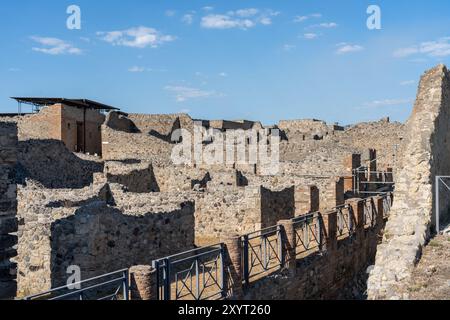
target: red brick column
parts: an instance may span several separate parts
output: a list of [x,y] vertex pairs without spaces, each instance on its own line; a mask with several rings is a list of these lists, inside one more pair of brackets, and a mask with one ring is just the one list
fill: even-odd
[[354,170],[360,167],[361,165],[361,155],[359,154],[352,154],[344,158],[344,166],[346,175],[344,178],[344,192],[353,191],[355,187],[353,176],[354,172]]
[[355,262],[356,270],[360,269],[366,258],[365,251],[363,247],[365,240],[364,217],[364,202],[361,200],[355,200],[348,203],[351,205],[355,222],[355,239],[356,237],[355,249],[358,254],[355,255]]
[[225,245],[225,249],[224,264],[225,270],[224,275],[225,277],[224,282],[226,290],[225,291],[227,294],[227,298],[234,300],[239,300],[243,298],[243,292],[242,283],[243,279],[242,258],[242,248],[241,237],[237,235],[231,235],[222,241]]
[[139,266],[134,266],[130,268],[130,288],[131,300],[157,300],[157,291],[158,289],[156,285],[157,281],[157,274],[156,270],[150,266],[141,265]]
[[378,230],[382,228],[384,224],[384,204],[383,197],[377,196],[379,197],[375,197],[374,200],[376,204],[377,210],[376,209],[377,214],[376,219],[376,229]]
[[284,262],[285,263],[284,267],[288,270],[291,276],[295,276],[296,272],[296,235],[293,220],[282,220],[277,223],[282,227],[283,250]]

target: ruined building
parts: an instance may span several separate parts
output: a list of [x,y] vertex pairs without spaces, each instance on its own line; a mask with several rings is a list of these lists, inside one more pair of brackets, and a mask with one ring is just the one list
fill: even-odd
[[[386,282],[378,279],[379,269],[390,268],[387,250],[398,243],[418,249],[429,235],[432,208],[431,179],[436,170],[446,174],[445,160],[434,160],[433,155],[446,159],[441,146],[447,146],[445,116],[448,112],[448,71],[442,66],[427,73],[423,78],[413,115],[406,125],[391,122],[387,119],[345,127],[316,120],[283,121],[269,128],[252,121],[217,121],[193,119],[187,114],[161,115],[127,114],[90,100],[38,99],[17,98],[21,101],[40,105],[37,113],[0,118],[0,191],[0,297],[23,297],[38,293],[66,284],[68,267],[75,265],[80,267],[83,279],[134,266],[149,266],[160,258],[221,243],[232,235],[243,236],[251,246],[252,236],[281,224],[288,240],[296,242],[307,240],[297,252],[287,249],[288,273],[284,270],[267,273],[248,281],[254,269],[243,273],[238,262],[236,297],[274,299],[364,297],[368,266],[375,264],[369,283],[369,298],[393,289],[382,289]],[[270,141],[275,132],[279,132],[279,162],[275,174],[267,174],[266,164],[259,160],[253,163],[226,160],[227,142],[210,152],[218,138],[212,134],[200,140],[198,148],[218,161],[212,163],[192,162],[174,164],[173,151],[194,135],[199,126],[203,131],[225,133],[231,129],[246,135],[255,130],[257,142]],[[289,221],[308,221],[313,216],[319,224],[303,231],[292,238]],[[250,155],[252,138],[232,141],[233,146],[241,143],[246,155]],[[228,245],[231,262],[242,252]],[[383,237],[385,224],[392,198],[394,206]],[[415,162],[424,164],[420,176],[415,176]],[[412,256],[400,267],[407,272]],[[239,293],[242,282],[244,276],[245,292]],[[406,207],[415,204],[420,213]],[[416,227],[403,233],[407,225]],[[341,215],[343,210],[348,210],[348,216]],[[392,196],[394,179],[397,186]],[[417,189],[408,186],[417,183]]]

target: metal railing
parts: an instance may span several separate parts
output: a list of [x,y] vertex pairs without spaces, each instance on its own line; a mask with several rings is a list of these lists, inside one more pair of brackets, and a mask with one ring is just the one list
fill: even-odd
[[189,299],[200,300],[205,300],[225,297],[224,274],[224,244],[219,244],[211,246],[195,249],[153,261],[153,266],[156,270],[157,274],[158,300],[185,300]]
[[392,206],[392,196],[391,194],[387,194],[383,199],[383,218],[385,219],[389,217],[389,214],[391,210]]
[[307,252],[311,252],[315,250],[322,250],[324,234],[323,231],[324,226],[322,217],[320,213],[316,212],[294,218],[293,221],[296,239],[296,254],[301,255]]
[[364,226],[365,228],[369,228],[375,226],[376,222],[376,210],[375,205],[372,198],[368,198],[363,201],[363,205],[364,215],[363,214],[364,220]]
[[277,270],[281,268],[283,264],[282,257],[282,227],[278,225],[245,235],[241,237],[243,252],[243,275],[244,281],[247,285],[253,279],[261,277],[266,274]]
[[[362,167],[353,171],[353,181],[355,188],[354,193],[361,195],[372,196],[382,194],[386,194],[392,191],[395,185],[394,180],[394,173],[386,171],[370,171],[370,168]],[[376,176],[376,178],[373,177]]]
[[124,269],[118,271],[102,275],[75,283],[55,288],[39,294],[27,296],[24,300],[129,300],[129,269]]

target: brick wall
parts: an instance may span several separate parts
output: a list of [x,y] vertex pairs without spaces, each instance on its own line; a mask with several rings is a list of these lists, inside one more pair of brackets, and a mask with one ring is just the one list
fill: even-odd
[[15,123],[8,123],[0,122],[0,299],[15,295],[15,265],[10,259],[16,255],[16,250],[13,248],[17,242],[16,234],[17,228],[17,218],[16,183],[15,174],[17,159],[17,127]]

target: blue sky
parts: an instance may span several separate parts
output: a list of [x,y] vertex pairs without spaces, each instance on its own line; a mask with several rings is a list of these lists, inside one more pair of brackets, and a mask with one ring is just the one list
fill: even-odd
[[[0,1],[2,40],[0,67],[0,112],[16,112],[17,105],[9,96],[43,96],[93,99],[119,107],[129,113],[165,113],[188,112],[195,118],[260,120],[267,124],[277,123],[281,119],[315,118],[345,124],[377,119],[386,116],[403,122],[410,114],[420,75],[427,69],[439,63],[449,63],[450,55],[450,2],[446,1],[307,0],[259,1],[141,0],[116,1],[88,0],[59,1],[49,0]],[[381,9],[382,30],[370,30],[366,27],[367,7],[376,3]],[[69,30],[66,26],[68,5],[78,5],[81,10],[81,30]]]

